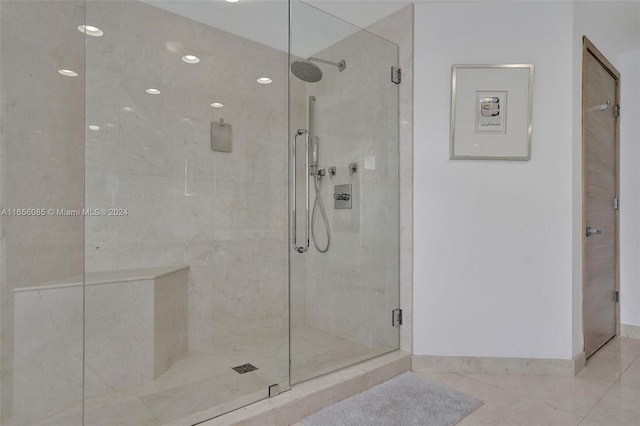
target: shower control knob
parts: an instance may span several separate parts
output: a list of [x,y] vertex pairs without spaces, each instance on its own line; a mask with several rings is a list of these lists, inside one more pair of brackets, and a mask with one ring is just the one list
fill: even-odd
[[335,193],[334,196],[335,199],[341,201],[349,201],[351,197],[351,195],[347,193]]

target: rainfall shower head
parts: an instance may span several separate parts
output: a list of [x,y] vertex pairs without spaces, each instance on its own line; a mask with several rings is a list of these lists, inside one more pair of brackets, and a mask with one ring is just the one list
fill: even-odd
[[303,81],[311,83],[320,81],[322,79],[323,75],[322,71],[320,67],[310,61],[306,60],[295,60],[291,65],[291,72],[298,78]]
[[338,63],[312,57],[306,60],[297,60],[291,63],[291,71],[296,77],[306,82],[310,82],[311,83],[320,81],[322,79],[323,75],[322,71],[319,66],[312,62],[318,62],[335,66],[342,72],[346,67],[346,63],[344,59]]

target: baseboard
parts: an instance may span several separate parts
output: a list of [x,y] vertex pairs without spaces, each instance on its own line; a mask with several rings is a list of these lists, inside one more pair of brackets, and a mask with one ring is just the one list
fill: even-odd
[[633,325],[627,324],[620,324],[620,333],[622,337],[628,337],[638,339],[640,339],[640,326]]
[[419,372],[443,372],[466,373],[508,374],[533,375],[575,376],[584,368],[586,361],[584,351],[571,360],[559,359],[519,358],[479,357],[416,355],[412,356],[412,371]]

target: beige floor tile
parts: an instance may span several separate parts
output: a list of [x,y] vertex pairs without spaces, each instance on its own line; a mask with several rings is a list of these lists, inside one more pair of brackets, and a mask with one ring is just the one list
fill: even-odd
[[609,342],[599,351],[608,352],[622,352],[633,355],[640,355],[640,339],[636,339],[625,337],[616,337]]
[[180,386],[201,381],[205,379],[222,375],[227,375],[232,372],[231,368],[237,365],[234,361],[218,353],[197,353],[195,354],[189,354],[172,365],[170,369],[161,375],[152,382],[137,387],[136,390],[139,396],[143,396],[176,388]]
[[[599,351],[588,360],[586,366],[578,375],[578,377],[585,378],[594,378],[613,382],[619,379],[624,372],[635,360],[638,356],[635,352],[627,350],[617,350],[615,346],[606,346]],[[611,342],[615,345],[616,342]]]
[[244,374],[238,374],[232,371],[226,375],[215,377],[142,397],[143,401],[162,422],[170,422],[199,412],[208,410],[217,405],[238,399],[246,395],[264,390],[265,393],[271,383],[251,372]]
[[455,373],[428,372],[413,372],[418,376],[430,380],[437,382],[446,386],[450,386],[463,379],[465,376]]
[[85,410],[84,422],[85,426],[127,426],[131,425],[142,426],[154,426],[161,423],[158,419],[141,399],[137,398],[131,400],[119,403],[109,406],[105,406],[89,410]]
[[[29,426],[82,426],[82,407],[76,407],[75,409],[71,409],[61,413],[51,416],[39,421],[31,422]],[[21,423],[14,423],[9,421],[7,422],[2,422],[3,426],[11,426],[16,425]]]
[[504,375],[490,374],[467,374],[467,376],[518,394],[526,398],[547,404],[582,417],[586,415],[606,393],[611,386],[612,382],[590,378],[547,376]]
[[469,377],[462,379],[450,387],[481,400],[485,403],[458,424],[461,425],[490,425],[494,426],[501,425],[572,425],[576,425],[583,419],[581,417],[540,402],[525,398],[515,393],[482,382]]
[[594,421],[587,418],[584,418],[579,424],[579,426],[606,426]]
[[631,425],[635,426],[640,425],[640,389],[625,386],[617,381],[612,387],[591,411],[587,416],[588,419],[602,424],[606,426]]
[[622,375],[620,378],[620,383],[626,386],[632,387],[640,389],[640,358],[637,358]]

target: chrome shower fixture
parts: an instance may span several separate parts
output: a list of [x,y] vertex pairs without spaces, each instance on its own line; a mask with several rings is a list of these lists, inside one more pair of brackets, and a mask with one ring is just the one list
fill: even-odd
[[306,60],[297,60],[291,63],[291,71],[296,77],[306,82],[317,82],[321,80],[323,76],[322,71],[319,66],[312,62],[316,62],[336,66],[341,73],[346,67],[346,61],[342,60],[339,62],[335,62],[313,57],[311,57]]
[[319,58],[313,57],[308,58],[308,60],[309,61],[317,62],[330,65],[337,67],[340,72],[344,71],[345,68],[346,70],[346,62],[344,59],[337,63]]

